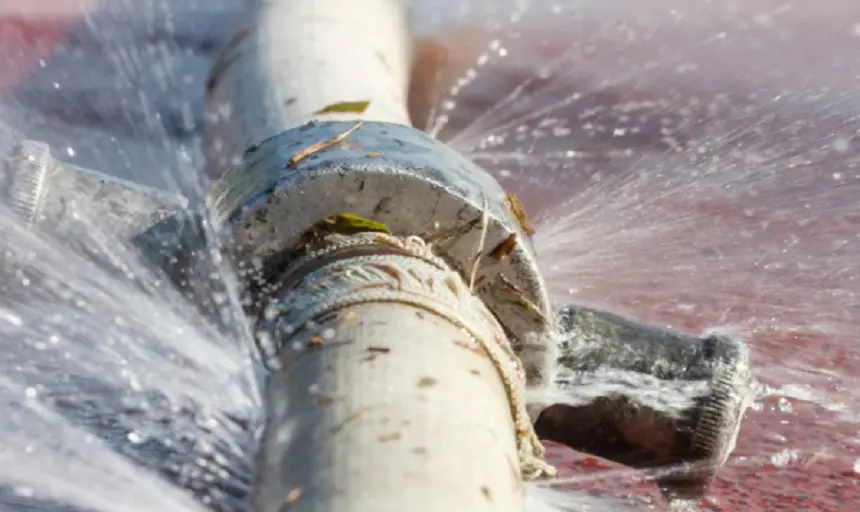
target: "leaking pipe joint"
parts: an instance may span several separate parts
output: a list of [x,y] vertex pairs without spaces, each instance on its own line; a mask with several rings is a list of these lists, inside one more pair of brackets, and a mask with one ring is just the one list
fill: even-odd
[[[569,305],[559,308],[554,318],[558,348],[556,384],[567,396],[542,393],[540,386],[548,373],[538,373],[531,382],[530,407],[538,436],[633,467],[658,469],[656,478],[667,498],[695,499],[705,494],[712,479],[733,448],[754,384],[745,345],[718,334],[697,338],[637,323],[603,311]],[[272,304],[281,308],[295,296],[308,305],[330,304],[313,329],[303,322],[274,316],[275,322],[261,322],[263,329],[281,340],[280,346],[267,348],[278,364],[303,358],[319,373],[313,392],[284,395],[277,390],[301,390],[290,379],[314,380],[308,373],[274,372],[269,387],[270,420],[274,425],[310,428],[321,421],[295,422],[303,415],[331,414],[319,408],[353,378],[331,381],[331,376],[353,372],[337,352],[313,349],[340,346],[343,340],[358,339],[343,354],[361,354],[362,361],[375,361],[377,353],[394,356],[379,359],[384,375],[356,379],[371,388],[381,382],[406,379],[425,391],[435,388],[437,411],[447,394],[429,357],[419,355],[434,344],[411,340],[408,351],[389,352],[400,343],[381,344],[392,331],[383,329],[376,335],[361,334],[384,325],[402,326],[410,332],[434,333],[432,339],[453,328],[449,335],[457,351],[443,358],[449,367],[463,350],[478,354],[486,350],[470,336],[460,337],[462,326],[485,326],[484,339],[505,338],[505,330],[481,301],[468,301],[456,293],[445,299],[418,289],[399,273],[377,275],[377,284],[413,285],[412,308],[393,308],[377,295],[376,305],[353,302],[351,310],[331,308],[333,293],[301,293],[304,281],[330,264],[349,262],[359,267],[389,265],[440,283],[440,290],[464,290],[465,282],[447,261],[396,247],[400,242],[382,233],[369,233],[336,250],[287,252],[247,273],[249,289],[266,280],[275,284],[266,292],[269,298],[254,307],[258,318],[266,318]],[[207,245],[200,215],[185,210],[185,198],[56,161],[44,143],[25,141],[8,157],[0,175],[6,192],[4,201],[28,226],[73,238],[76,230],[96,227],[122,241],[129,238],[181,288],[192,292],[193,299],[212,319],[220,318],[215,304],[206,304],[213,294],[212,268],[206,266]],[[304,480],[308,472],[293,473],[276,465],[294,460],[312,460],[296,450],[316,444],[274,443],[271,437],[264,445],[262,480],[288,476],[277,486],[268,481],[257,486],[260,499],[273,503],[281,492],[304,488],[306,499],[314,486]],[[443,405],[449,411],[461,406],[473,412],[493,402],[480,399],[499,394],[496,404],[504,404],[510,389],[491,379],[474,388],[476,403],[467,405],[463,388],[457,388],[457,404]],[[430,309],[447,309],[448,327],[407,327]],[[481,358],[459,357],[469,374],[496,375],[499,369]],[[420,437],[441,430],[436,414],[397,411],[422,420],[423,430],[406,434]],[[490,451],[461,456],[470,460],[488,462],[493,468],[516,464],[501,450],[495,463]],[[484,416],[497,418],[489,423],[504,430],[511,419],[501,408]],[[544,347],[537,346],[534,365],[543,372],[554,366],[540,366]],[[394,439],[406,431],[376,434],[379,439]],[[496,360],[515,365],[518,359],[503,355]],[[356,404],[376,395],[372,394],[351,397]],[[442,146],[421,136],[417,139],[436,148]],[[324,477],[347,481],[329,470]],[[491,487],[501,497],[497,477]],[[333,295],[349,296],[347,286]],[[384,460],[394,453],[375,452]],[[486,473],[487,469],[473,468],[472,474]],[[360,311],[363,321],[350,323]],[[450,304],[457,304],[458,313],[451,313]],[[376,485],[394,483],[377,479]],[[295,310],[308,313],[311,306]],[[298,405],[310,401],[315,407]]]
[[[551,310],[528,237],[504,191],[486,172],[421,131],[397,123],[366,121],[316,121],[289,130],[253,145],[213,188],[207,205],[215,224],[230,241],[231,253],[255,297],[258,340],[265,356],[275,362],[266,387],[269,422],[260,456],[254,506],[261,512],[276,511],[288,493],[305,493],[306,499],[296,503],[296,510],[328,511],[441,510],[521,510],[520,473],[528,445],[540,452],[524,402],[526,396],[506,385],[518,380],[533,387],[550,383],[555,357]],[[319,254],[308,244],[321,223],[345,215],[374,222],[368,239],[355,238],[321,248]],[[348,283],[309,295],[299,289],[313,289],[333,277],[336,268],[363,276],[365,286],[391,294],[365,294]],[[488,349],[482,341],[500,342],[504,360],[521,368],[507,373],[474,357]],[[322,303],[299,318],[281,322],[281,316],[295,313],[295,304],[312,304],[311,296]],[[354,413],[366,420],[351,425],[352,434],[328,438],[319,431],[339,431]],[[427,245],[426,258],[396,246],[413,239]],[[315,406],[312,397],[297,398],[311,389],[332,407]],[[300,358],[297,353],[317,344],[334,347]],[[339,141],[315,153],[307,149],[334,140]],[[323,263],[334,253],[341,254],[328,267]],[[375,275],[381,267],[394,276]],[[497,248],[511,246],[501,258]],[[426,265],[431,254],[439,264]],[[418,383],[439,383],[425,389]],[[307,266],[294,266],[305,257]],[[295,302],[297,292],[307,299]]]
[[406,107],[412,54],[408,2],[401,0],[282,0],[252,3],[216,60],[207,84],[206,145],[210,174],[220,177],[205,203],[213,224],[246,283],[259,346],[271,371],[266,382],[267,420],[252,501],[256,511],[359,512],[462,510],[496,512],[521,512],[523,505],[521,480],[548,473],[525,404],[525,388],[549,384],[555,357],[552,336],[552,311],[519,208],[487,172],[411,125]]
[[[465,510],[495,512],[522,512],[522,479],[549,474],[535,434],[636,467],[705,462],[707,472],[675,471],[659,480],[668,497],[700,497],[731,449],[750,394],[747,350],[740,344],[720,337],[699,339],[658,330],[601,312],[570,306],[557,315],[550,305],[521,208],[490,175],[447,146],[410,126],[406,106],[411,49],[406,2],[397,0],[280,0],[253,2],[216,61],[208,81],[206,147],[210,173],[220,177],[200,211],[188,212],[185,199],[53,162],[46,147],[27,142],[7,165],[11,206],[26,223],[53,229],[74,224],[70,211],[84,210],[152,252],[180,286],[199,287],[201,300],[210,286],[200,223],[207,218],[221,247],[238,268],[260,349],[271,372],[265,385],[267,423],[258,462],[253,501],[256,512],[359,512]],[[696,388],[695,398],[673,408],[647,401],[674,388]],[[525,413],[524,396],[540,397],[558,379],[571,392],[565,400],[545,401],[535,398]],[[589,397],[587,389],[604,389],[617,384],[615,392]],[[561,333],[563,352],[557,364],[556,340]]]

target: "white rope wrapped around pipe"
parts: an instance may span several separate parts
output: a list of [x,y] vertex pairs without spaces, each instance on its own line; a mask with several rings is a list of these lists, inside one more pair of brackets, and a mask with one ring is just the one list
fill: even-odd
[[[324,244],[326,254],[313,256],[319,269],[308,274],[301,285],[288,289],[286,299],[273,301],[266,316],[275,324],[263,332],[290,333],[288,350],[280,350],[278,365],[267,386],[268,430],[261,449],[255,500],[258,510],[268,510],[289,494],[306,496],[308,503],[296,510],[331,511],[467,510],[522,511],[521,460],[531,465],[528,470],[539,471],[543,468],[528,450],[518,458],[511,397],[524,400],[524,383],[500,325],[464,281],[415,237],[402,242],[385,235],[369,234],[368,242],[403,246],[404,254],[369,254],[329,262],[330,254],[357,246],[355,237],[335,236]],[[308,318],[316,319],[311,328],[306,327]]]
[[[246,261],[257,261],[265,283],[259,302],[258,342],[273,369],[266,382],[267,423],[258,460],[253,502],[255,511],[370,512],[427,512],[443,510],[518,512],[523,509],[523,479],[551,474],[525,406],[526,375],[535,365],[521,363],[505,332],[531,321],[529,331],[548,331],[548,305],[539,276],[514,269],[516,283],[489,279],[514,264],[535,267],[526,243],[510,246],[511,258],[484,275],[491,250],[524,235],[507,207],[498,203],[505,195],[491,177],[481,178],[449,149],[410,127],[406,104],[411,52],[407,3],[400,0],[276,0],[256,4],[217,60],[208,83],[207,157],[213,174],[226,173],[207,201],[216,224],[232,222]],[[523,298],[516,312],[487,308],[475,286],[503,288]],[[353,220],[346,231],[334,229],[342,219]],[[306,229],[321,221],[328,233]],[[327,108],[366,102],[361,108]],[[311,231],[317,252],[309,257]],[[442,236],[451,223],[455,235]]]

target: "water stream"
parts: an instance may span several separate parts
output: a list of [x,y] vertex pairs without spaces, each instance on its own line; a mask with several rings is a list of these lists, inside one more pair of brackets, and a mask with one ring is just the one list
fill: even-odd
[[[418,3],[419,69],[413,109],[428,129],[490,170],[524,201],[538,231],[535,242],[555,299],[595,306],[694,334],[717,326],[749,341],[763,390],[742,431],[737,450],[718,480],[704,510],[834,510],[860,502],[860,346],[855,338],[860,322],[860,193],[860,96],[854,89],[860,66],[852,56],[860,44],[860,7],[845,0],[830,0],[813,8],[798,0],[686,0],[529,2],[509,0],[426,0]],[[25,230],[0,212],[0,344],[0,433],[0,510],[150,511],[247,510],[245,496],[259,424],[259,373],[249,354],[241,320],[231,327],[240,335],[226,336],[205,323],[133,250],[84,219],[74,244]],[[46,140],[61,159],[198,198],[205,188],[200,155],[203,80],[224,26],[243,3],[239,0],[113,0],[71,22],[59,9],[23,15],[0,12],[0,47],[13,62],[33,62],[23,82],[0,91],[0,142],[6,150],[18,136]],[[561,492],[530,487],[527,510],[662,510],[665,502],[642,474],[553,445],[549,456],[562,468]],[[60,41],[47,42],[35,35],[65,24],[72,28]],[[7,49],[9,41],[51,48],[40,55]],[[229,311],[238,311],[230,294],[212,297]]]

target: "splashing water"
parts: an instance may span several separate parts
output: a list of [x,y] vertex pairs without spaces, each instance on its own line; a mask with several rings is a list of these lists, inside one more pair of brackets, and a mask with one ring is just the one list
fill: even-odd
[[[716,327],[733,331],[752,345],[756,375],[765,385],[742,431],[738,449],[716,483],[714,495],[703,506],[710,510],[756,510],[837,509],[844,503],[860,504],[858,477],[853,464],[860,450],[859,346],[854,338],[860,314],[860,207],[854,198],[860,190],[857,162],[859,99],[852,84],[860,69],[847,52],[860,45],[855,28],[860,8],[835,0],[815,14],[798,2],[682,2],[653,0],[632,5],[627,2],[533,4],[506,23],[488,22],[483,30],[451,29],[432,58],[448,58],[459,72],[439,77],[439,103],[444,111],[428,126],[443,138],[496,174],[506,187],[520,195],[537,221],[536,244],[555,300],[593,306],[694,334]],[[631,483],[630,472],[616,473],[609,465],[556,448],[552,451],[570,471],[572,487],[595,487],[612,496],[632,492],[632,502],[654,493]],[[599,481],[589,483],[583,473],[599,473]]]
[[[418,7],[439,16],[421,16],[420,30],[430,38],[421,48],[412,109],[431,131],[491,171],[525,202],[539,232],[535,240],[555,300],[594,306],[691,333],[715,326],[732,329],[750,342],[762,392],[741,433],[738,447],[702,510],[835,510],[842,504],[859,503],[860,417],[860,349],[851,335],[857,330],[860,298],[860,172],[857,167],[859,97],[854,90],[860,8],[845,0],[833,0],[813,8],[796,0],[755,0],[742,3],[669,0],[547,3],[427,0]],[[3,448],[0,454],[0,505],[17,510],[42,510],[49,501],[83,510],[243,510],[259,419],[258,375],[243,338],[213,329],[128,247],[87,223],[73,244],[24,230],[1,211],[0,341],[8,348],[0,360]],[[197,196],[203,83],[221,28],[242,5],[242,1],[117,1],[93,10],[26,80],[0,100],[1,140],[7,145],[20,135],[48,141],[67,161]],[[550,455],[563,471],[558,485],[573,493],[532,486],[527,495],[527,511],[600,510],[650,510],[664,505],[643,474],[551,445]],[[213,297],[237,314],[232,297]]]
[[[260,418],[259,378],[240,319],[225,332],[210,325],[129,244],[100,229],[98,219],[81,218],[72,234],[61,239],[24,228],[3,210],[0,220],[4,241],[0,251],[0,339],[5,347],[0,374],[3,444],[0,459],[0,507],[4,510],[180,511],[207,510],[249,510],[246,499]],[[45,35],[45,25],[70,30],[21,85],[3,95],[2,107],[4,150],[22,136],[49,141],[58,158],[146,183],[183,191],[193,197],[198,178],[186,171],[196,166],[198,122],[189,113],[200,116],[204,75],[216,42],[205,35],[231,15],[229,5],[215,6],[209,18],[196,11],[203,6],[142,2],[112,2],[70,23],[51,11],[9,20],[5,25],[25,27],[10,34],[11,46],[29,44],[28,34]],[[242,318],[234,296],[212,294],[230,318]],[[230,293],[231,275],[226,271],[218,278]],[[174,16],[185,19],[184,28],[176,28]],[[79,72],[86,63],[92,73]]]
[[[177,488],[160,479],[158,471],[201,493],[201,501],[229,502],[231,489],[248,481],[248,456],[253,440],[248,425],[257,422],[258,398],[250,360],[244,348],[198,319],[199,315],[121,242],[99,232],[97,222],[86,220],[87,230],[76,233],[74,247],[86,247],[86,254],[63,241],[33,234],[5,212],[0,219],[0,229],[16,243],[2,251],[2,285],[0,289],[0,330],[5,348],[0,389],[3,411],[4,448],[0,454],[0,481],[9,488],[0,498],[7,508],[33,500],[51,500],[89,510],[194,510],[203,509]],[[223,481],[222,491],[213,490]]]

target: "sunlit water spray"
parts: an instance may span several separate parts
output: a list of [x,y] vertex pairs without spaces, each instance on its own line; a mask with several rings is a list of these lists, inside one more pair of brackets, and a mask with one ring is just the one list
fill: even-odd
[[[127,244],[100,230],[96,219],[81,219],[81,229],[74,234],[73,243],[34,233],[3,212],[0,227],[12,244],[4,245],[0,324],[5,348],[0,389],[4,443],[0,481],[12,488],[5,500],[52,499],[87,510],[201,510],[181,488],[199,492],[201,503],[214,502],[224,505],[243,499],[250,472],[254,432],[260,418],[257,382],[248,346],[242,336],[229,336],[213,327]],[[232,298],[226,295],[215,298],[229,311]],[[241,324],[232,331],[242,333]]]
[[[858,98],[850,85],[855,66],[847,65],[841,49],[858,44],[852,25],[823,16],[801,19],[807,12],[787,1],[780,9],[761,1],[743,10],[726,5],[658,1],[633,13],[617,2],[599,6],[576,3],[532,8],[517,22],[481,35],[455,33],[450,40],[472,44],[475,59],[440,97],[447,111],[433,128],[460,150],[493,171],[509,189],[520,194],[537,218],[535,242],[555,299],[593,306],[695,334],[711,327],[738,334],[753,347],[755,371],[763,385],[733,458],[710,506],[814,507],[823,510],[857,499],[857,479],[860,347],[854,338],[860,314],[860,207],[854,198],[860,190],[857,166]],[[833,1],[832,10],[860,17],[860,12]],[[774,59],[792,52],[794,59]]]
[[[570,4],[505,6],[476,38],[456,41],[473,45],[465,71],[441,86],[447,93],[434,102],[427,128],[492,171],[526,202],[538,231],[535,242],[555,299],[600,307],[692,333],[716,326],[738,333],[752,344],[757,375],[765,386],[709,506],[716,507],[787,495],[805,487],[825,506],[857,495],[815,481],[840,482],[857,473],[860,350],[853,339],[860,301],[860,213],[856,159],[857,107],[849,70],[834,50],[841,39],[803,40],[795,18],[753,2],[750,11],[722,11],[702,22],[704,7],[654,0],[654,9],[631,13],[613,3],[601,8]],[[3,276],[0,298],[0,338],[7,348],[0,360],[3,446],[0,468],[5,504],[58,502],[84,511],[244,509],[259,418],[258,373],[240,324],[229,337],[211,326],[128,246],[93,227],[80,233],[76,248],[25,229],[4,213],[1,217]],[[138,2],[139,13],[118,1],[115,18],[90,17],[88,33],[97,41],[118,83],[109,86],[121,100],[100,100],[85,79],[74,107],[48,108],[38,103],[75,84],[71,77],[18,104],[25,113],[48,109],[40,132],[48,139],[69,140],[56,125],[89,116],[103,127],[74,126],[68,158],[90,158],[91,166],[106,170],[118,160],[128,174],[172,185],[196,182],[184,171],[150,171],[183,168],[177,162],[196,152],[201,118],[198,97],[212,48],[209,36],[237,5],[226,1],[203,16],[199,6]],[[562,484],[595,492],[596,497],[529,488],[528,511],[649,509],[662,503],[640,473],[552,449],[551,454],[562,467]],[[127,18],[143,24],[144,44],[132,36],[109,43]],[[786,60],[785,53],[807,44],[831,57]],[[73,43],[57,62],[79,60]],[[216,298],[236,314],[235,297]],[[475,12],[456,12],[473,29]],[[748,56],[750,40],[765,50]]]

